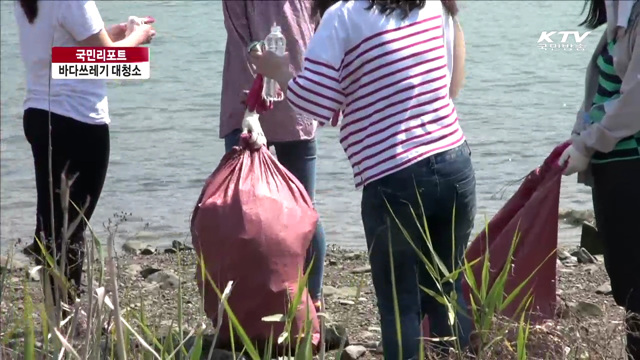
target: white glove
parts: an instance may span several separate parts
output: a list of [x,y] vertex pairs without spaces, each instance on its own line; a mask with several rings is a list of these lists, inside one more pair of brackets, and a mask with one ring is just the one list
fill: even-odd
[[572,174],[586,170],[589,165],[590,159],[577,151],[573,145],[570,145],[562,154],[559,159],[558,164],[563,167],[565,163],[568,163],[563,173],[566,176],[572,175]]
[[258,148],[267,144],[267,140],[261,127],[258,114],[247,110],[245,113],[242,124],[243,134],[248,133],[251,135],[250,142],[254,147],[254,148]]
[[127,24],[127,28],[125,36],[129,36],[137,26],[144,25],[145,23],[144,19],[134,16],[129,16]]

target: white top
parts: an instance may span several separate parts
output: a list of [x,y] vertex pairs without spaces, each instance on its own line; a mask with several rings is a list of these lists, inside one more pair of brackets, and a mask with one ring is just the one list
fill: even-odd
[[[634,5],[636,0],[626,0],[622,1],[617,1],[617,12],[616,16],[617,20],[617,24],[616,25],[624,28],[628,28],[628,22]],[[606,11],[609,13],[613,12],[614,8],[613,0],[606,0],[605,5]]]
[[307,49],[303,71],[289,83],[287,98],[294,109],[315,118],[322,123],[328,123],[337,111],[342,111],[343,116],[340,129],[340,141],[353,169],[356,188],[392,173],[396,172],[432,155],[457,147],[466,140],[459,125],[455,107],[449,96],[449,72],[447,66],[447,53],[445,49],[442,4],[438,1],[426,1],[423,9],[414,11],[403,21],[398,15],[384,16],[375,9],[366,11],[369,1],[340,1],[326,11]]
[[51,79],[51,46],[73,47],[80,45],[77,43],[97,33],[104,28],[104,23],[94,1],[57,0],[55,1],[38,1],[38,15],[33,24],[29,23],[18,1],[15,1],[14,13],[19,29],[21,55],[27,72],[27,94],[23,105],[24,109],[33,108],[49,110],[49,81],[51,81],[50,104],[50,111],[88,124],[109,124],[109,120],[106,80],[79,80],[75,79],[55,80]]

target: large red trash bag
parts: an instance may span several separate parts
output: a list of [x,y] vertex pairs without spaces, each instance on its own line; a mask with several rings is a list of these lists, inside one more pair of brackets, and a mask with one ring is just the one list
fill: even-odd
[[[530,276],[535,272],[533,276],[521,290],[513,302],[505,309],[501,315],[512,318],[529,292],[533,297],[530,309],[531,313],[530,320],[535,321],[554,318],[556,307],[556,273],[557,257],[552,255],[556,253],[558,242],[558,223],[560,190],[563,167],[558,164],[559,158],[570,143],[563,143],[555,148],[540,167],[529,173],[520,187],[469,246],[465,255],[468,262],[480,259],[473,267],[476,283],[481,283],[483,261],[488,248],[491,274],[489,284],[492,285],[497,277],[503,269],[517,232],[519,237],[513,253],[511,266],[505,287],[505,294],[509,295]],[[466,280],[463,285],[465,298],[470,305],[470,289]]]
[[[487,226],[468,247],[465,256],[468,262],[478,260],[472,267],[476,283],[481,284],[483,264],[488,245],[490,268],[489,286],[491,287],[505,266],[516,232],[520,235],[513,254],[510,272],[505,287],[505,294],[509,295],[533,273],[536,272],[512,303],[500,314],[513,319],[518,308],[530,291],[533,296],[529,319],[533,322],[554,318],[556,307],[556,257],[551,255],[557,250],[558,238],[558,222],[561,179],[563,168],[558,163],[559,158],[570,143],[563,143],[555,148],[540,167],[530,172],[516,192],[489,222]],[[471,290],[465,277],[463,284],[463,293],[469,307]],[[428,334],[428,319],[424,318],[423,333]]]
[[[244,134],[241,139],[241,144],[225,155],[216,169],[207,180],[193,214],[191,224],[192,241],[197,255],[201,259],[208,274],[221,293],[230,280],[234,283],[228,303],[248,337],[254,342],[263,343],[273,336],[275,341],[284,329],[284,323],[262,321],[264,317],[279,314],[287,314],[288,307],[296,295],[307,249],[316,228],[318,216],[306,191],[299,181],[276,160],[264,146],[259,149],[250,149],[247,138]],[[198,264],[196,276],[200,291],[204,293],[204,306],[206,314],[220,330],[218,342],[222,348],[229,346],[230,340],[229,324],[226,311],[221,325],[217,323],[219,298],[207,278],[203,281],[201,269]],[[304,334],[304,326],[307,319],[312,320],[313,343],[317,349],[320,335],[316,311],[305,288],[301,303],[296,312],[291,331],[292,336]]]

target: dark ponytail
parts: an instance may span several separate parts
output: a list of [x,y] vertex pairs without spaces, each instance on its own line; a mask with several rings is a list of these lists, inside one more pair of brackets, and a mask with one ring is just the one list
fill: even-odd
[[456,0],[441,0],[441,2],[443,6],[450,15],[452,17],[456,17],[458,13],[459,10],[457,5]]
[[38,14],[38,0],[19,0],[22,8],[27,18],[29,23],[32,24],[35,20]]
[[607,22],[606,9],[605,0],[585,0],[582,13],[584,13],[588,6],[590,8],[584,21],[579,24],[580,26],[584,26],[589,29],[595,29]]
[[[397,10],[401,13],[402,17],[406,17],[409,13],[415,9],[420,9],[424,7],[426,3],[426,0],[365,0],[370,3],[368,9],[372,9],[373,7],[377,7],[379,11],[385,15],[389,15]],[[312,14],[321,18],[326,10],[339,1],[340,0],[313,0]],[[441,0],[443,6],[450,15],[454,18],[458,13],[458,9],[456,0]]]

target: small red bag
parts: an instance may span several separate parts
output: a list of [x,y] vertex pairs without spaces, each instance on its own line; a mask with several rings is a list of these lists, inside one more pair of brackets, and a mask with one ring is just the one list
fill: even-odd
[[[235,282],[228,303],[247,335],[253,342],[264,343],[272,336],[275,341],[284,329],[284,323],[264,322],[262,318],[277,314],[285,314],[298,289],[298,281],[303,269],[305,256],[316,227],[318,216],[306,191],[299,181],[276,160],[264,146],[254,151],[247,143],[247,138],[243,135],[240,146],[236,147],[224,156],[216,170],[208,178],[193,213],[191,224],[192,241],[198,257],[202,259],[207,272],[221,293],[229,281]],[[204,305],[206,314],[220,330],[219,343],[221,347],[228,347],[230,340],[229,323],[226,311],[222,324],[216,324],[219,298],[207,279],[202,282],[202,273],[198,264],[196,277],[200,291],[204,291]],[[317,348],[320,336],[318,318],[310,297],[305,289],[291,329],[292,336],[304,334],[304,326],[307,319],[312,320],[312,342]],[[236,346],[243,346],[236,340]]]

